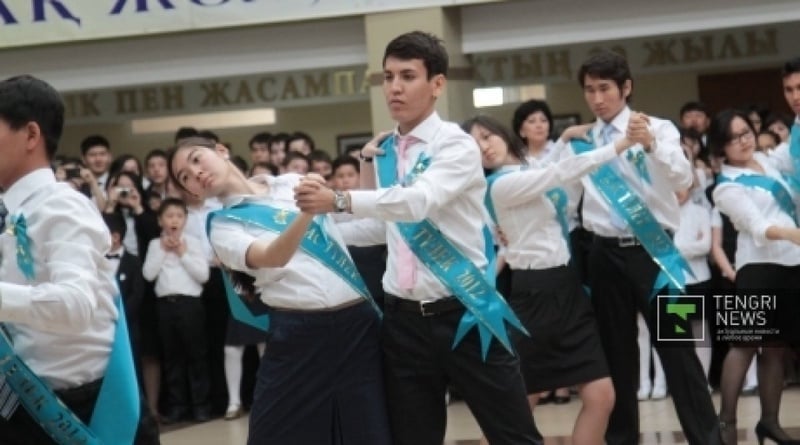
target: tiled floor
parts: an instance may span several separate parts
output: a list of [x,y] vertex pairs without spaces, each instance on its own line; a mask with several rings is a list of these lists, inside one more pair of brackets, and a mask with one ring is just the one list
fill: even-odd
[[[234,421],[217,420],[203,424],[178,429],[162,434],[162,445],[193,445],[244,444],[247,436],[247,421],[245,417]],[[640,402],[640,412],[642,435],[641,443],[646,445],[657,444],[685,444],[677,421],[671,399],[658,401]],[[569,436],[573,423],[581,404],[574,398],[571,403],[564,405],[547,405],[536,408],[535,415],[538,426],[547,438],[545,445],[571,445]],[[449,406],[449,421],[445,445],[477,445],[480,432],[466,406],[461,402],[455,402]],[[741,399],[738,413],[739,445],[753,445],[757,443],[752,430],[760,415],[758,397],[745,397]],[[781,409],[781,422],[793,436],[800,438],[800,388],[792,388],[785,391]],[[715,394],[714,401],[718,407],[719,397]]]

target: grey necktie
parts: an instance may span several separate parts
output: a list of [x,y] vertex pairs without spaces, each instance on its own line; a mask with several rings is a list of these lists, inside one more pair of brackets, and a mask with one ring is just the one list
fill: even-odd
[[[5,376],[0,375],[0,417],[7,419],[9,419],[19,405],[18,396],[12,390],[5,380]],[[5,230],[8,211],[1,199],[0,202],[0,235]],[[0,335],[5,336],[8,342],[12,344],[11,337],[3,323],[0,323]]]

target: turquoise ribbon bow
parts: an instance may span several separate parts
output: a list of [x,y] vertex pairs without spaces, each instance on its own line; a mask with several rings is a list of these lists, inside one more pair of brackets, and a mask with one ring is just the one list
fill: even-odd
[[[478,331],[481,346],[482,358],[486,360],[492,338],[496,338],[511,354],[515,353],[508,334],[506,322],[525,334],[530,335],[494,286],[494,269],[490,268],[483,272],[476,266],[448,240],[441,233],[430,220],[426,219],[418,223],[395,223],[401,236],[415,255],[442,284],[447,287],[466,308],[457,328],[452,346],[454,350],[468,332],[475,326]],[[382,141],[381,148],[385,153],[376,157],[379,185],[385,188],[396,184],[396,169],[397,157],[394,136]],[[417,176],[423,173],[430,164],[430,157],[421,154],[416,163],[402,181],[402,185],[411,185]],[[490,230],[485,225],[482,231],[484,236],[484,249],[490,265],[494,262],[493,242]]]
[[627,160],[633,164],[637,172],[641,178],[649,184],[652,184],[651,179],[646,164],[646,155],[643,151],[639,150],[628,149],[626,156]]
[[[663,287],[669,287],[674,291],[685,292],[686,273],[693,276],[690,266],[680,253],[674,244],[672,239],[661,226],[646,204],[608,164],[604,164],[589,176],[592,182],[609,205],[611,209],[624,219],[642,245],[660,269],[653,286],[652,299]],[[576,154],[587,152],[596,149],[591,137],[589,141],[581,139],[572,139],[570,142]]]

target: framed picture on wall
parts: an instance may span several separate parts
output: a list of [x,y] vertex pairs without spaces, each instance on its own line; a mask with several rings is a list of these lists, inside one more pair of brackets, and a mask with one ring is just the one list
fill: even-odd
[[337,153],[340,155],[345,154],[352,150],[359,150],[373,137],[372,133],[363,132],[365,133],[360,133],[340,135],[337,136]]
[[579,113],[571,113],[569,114],[562,114],[553,116],[553,131],[552,133],[556,138],[560,136],[563,131],[570,126],[577,125],[581,123],[581,118]]

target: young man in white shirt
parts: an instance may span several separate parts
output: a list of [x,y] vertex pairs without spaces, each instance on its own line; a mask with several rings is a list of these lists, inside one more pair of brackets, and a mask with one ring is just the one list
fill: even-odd
[[[111,245],[109,234],[96,207],[82,195],[66,184],[57,182],[49,163],[56,151],[63,128],[64,105],[58,93],[49,84],[30,76],[18,76],[0,82],[0,185],[4,192],[0,223],[0,322],[17,357],[62,400],[72,412],[86,424],[105,406],[96,407],[110,363],[119,314],[113,301],[117,293],[109,263],[104,257]],[[4,444],[54,444],[40,425],[49,423],[36,417],[42,410],[30,411],[4,398],[0,422],[0,441]],[[157,427],[144,404],[140,402],[140,414],[135,444],[159,444]],[[7,389],[0,384],[0,394],[7,394]],[[0,357],[6,364],[11,356]]]
[[209,279],[209,265],[201,240],[183,233],[188,212],[184,201],[174,198],[166,198],[159,209],[159,224],[162,229],[161,237],[151,241],[143,267],[143,275],[146,280],[155,282],[159,331],[163,345],[165,383],[167,387],[167,412],[161,417],[164,422],[173,423],[184,419],[190,415],[198,422],[210,421],[211,409],[209,397],[210,385],[205,310],[201,297],[204,283]]
[[[638,368],[636,313],[641,311],[652,333],[655,328],[655,299],[650,300],[660,268],[642,244],[648,239],[640,239],[622,215],[608,201],[605,194],[589,176],[582,179],[584,191],[582,216],[584,227],[595,235],[588,261],[589,281],[594,309],[616,394],[616,403],[610,418],[606,439],[608,445],[631,445],[639,442],[639,424],[637,394]],[[678,130],[670,122],[629,110],[628,103],[632,90],[632,78],[627,61],[616,53],[604,51],[590,57],[581,66],[578,77],[587,104],[597,119],[591,134],[598,148],[618,141],[624,137],[635,144],[628,152],[608,164],[615,173],[614,186],[627,188],[638,197],[667,235],[677,231],[680,221],[680,212],[675,192],[690,187],[692,180],[691,166],[681,150]],[[682,428],[690,444],[714,445],[720,443],[719,427],[702,368],[691,347],[661,347],[657,346]],[[569,144],[570,151],[575,151],[576,141]]]
[[[492,339],[487,358],[483,359],[477,329],[471,329],[458,345],[454,347],[454,337],[466,308],[452,290],[411,252],[396,224],[387,224],[388,260],[383,282],[386,293],[382,336],[388,405],[394,445],[440,445],[444,439],[446,423],[445,394],[448,382],[463,396],[491,444],[542,444],[542,439],[533,422],[517,358]],[[413,178],[400,171],[390,176],[403,184],[376,190],[354,190],[337,194],[320,183],[309,179],[296,189],[298,205],[303,211],[317,213],[348,211],[357,216],[375,218],[393,222],[418,222],[428,220],[441,231],[441,235],[476,268],[484,271],[487,266],[482,230],[484,223],[482,208],[486,187],[479,151],[473,139],[453,123],[443,121],[435,111],[436,98],[444,91],[448,63],[446,51],[438,37],[421,32],[411,32],[398,37],[388,44],[383,59],[384,76],[383,89],[392,118],[399,123],[392,137],[398,139],[398,170],[408,171]],[[362,174],[373,171],[371,160],[364,159],[361,166]]]

